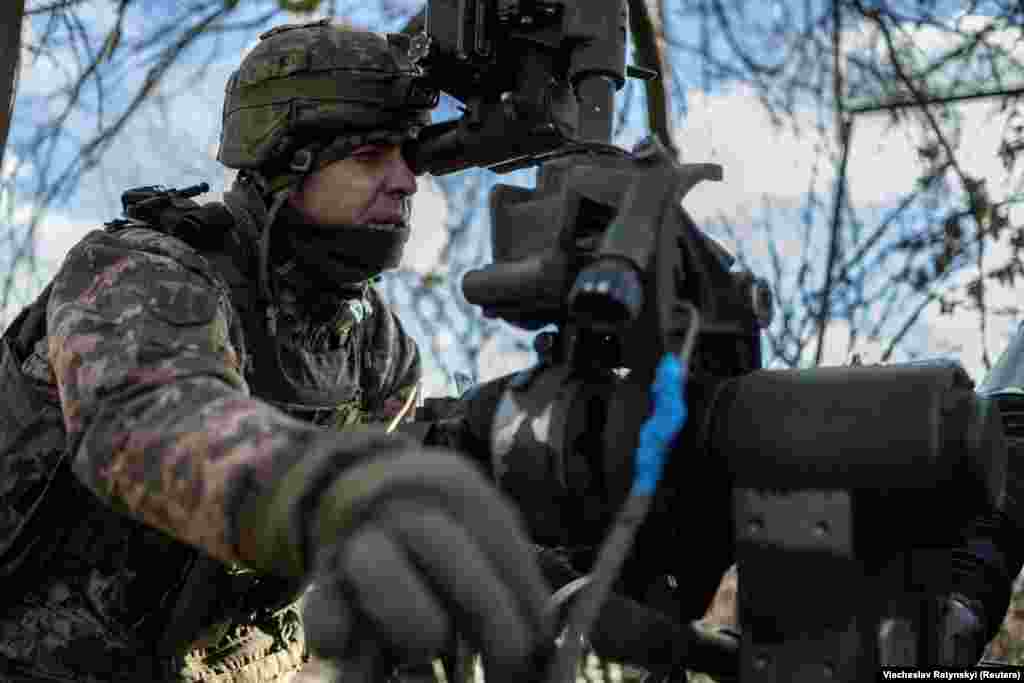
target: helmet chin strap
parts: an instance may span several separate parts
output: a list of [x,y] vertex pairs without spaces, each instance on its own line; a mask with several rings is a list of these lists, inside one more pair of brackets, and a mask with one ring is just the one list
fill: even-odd
[[[292,188],[287,188],[276,194],[261,231],[258,248],[258,283],[261,295],[266,301],[265,315],[268,330],[272,338],[276,336],[277,330],[278,300],[275,282],[269,276],[269,250],[271,229],[281,208],[292,194]],[[271,293],[271,287],[276,291]]]
[[278,304],[279,298],[276,283],[270,276],[270,245],[271,231],[281,209],[293,194],[318,167],[314,162],[322,148],[322,144],[314,143],[301,148],[294,153],[287,173],[275,175],[271,178],[258,170],[246,171],[243,179],[252,181],[265,207],[269,200],[269,206],[255,236],[257,244],[257,284],[260,297],[264,305],[266,326],[271,338],[275,340],[278,327],[277,321],[279,312]]

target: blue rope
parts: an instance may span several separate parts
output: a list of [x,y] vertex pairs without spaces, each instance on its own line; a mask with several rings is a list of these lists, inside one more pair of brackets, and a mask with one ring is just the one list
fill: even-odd
[[646,516],[673,441],[685,425],[688,413],[684,392],[687,369],[700,325],[700,316],[693,304],[687,304],[690,319],[686,338],[677,354],[667,353],[659,363],[650,389],[653,409],[641,428],[635,458],[633,487],[602,545],[590,576],[591,580],[576,604],[571,608],[562,647],[555,654],[548,671],[547,683],[573,683],[576,664],[583,650],[582,638],[587,637],[600,609],[632,545],[636,530]]
[[654,405],[652,413],[641,427],[635,459],[634,481],[631,495],[653,495],[661,475],[672,442],[685,425],[688,415],[684,392],[686,369],[676,354],[666,353],[656,369],[655,381],[651,384],[651,398]]

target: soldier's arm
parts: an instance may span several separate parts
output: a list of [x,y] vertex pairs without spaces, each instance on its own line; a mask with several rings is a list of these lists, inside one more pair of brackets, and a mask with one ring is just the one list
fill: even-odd
[[59,390],[75,473],[91,490],[114,507],[230,563],[281,569],[282,563],[270,555],[282,552],[243,519],[243,508],[255,497],[268,492],[325,434],[249,396],[236,351],[228,333],[232,312],[227,293],[193,255],[193,261],[146,246],[161,239],[149,231],[127,231],[136,235],[134,244],[119,236],[95,232],[71,251],[56,279],[48,307],[49,356]]

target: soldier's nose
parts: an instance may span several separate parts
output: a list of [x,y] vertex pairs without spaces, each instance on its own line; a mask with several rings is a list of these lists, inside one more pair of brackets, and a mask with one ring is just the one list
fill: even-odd
[[389,168],[388,185],[391,192],[405,196],[412,196],[418,189],[417,179],[403,156],[399,154],[393,161]]

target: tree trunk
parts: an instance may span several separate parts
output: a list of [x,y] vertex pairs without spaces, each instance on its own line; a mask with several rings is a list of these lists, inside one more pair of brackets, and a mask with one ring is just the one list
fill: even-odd
[[[678,159],[679,153],[673,141],[667,79],[671,65],[666,63],[659,33],[659,22],[653,17],[646,0],[628,0],[629,21],[634,47],[634,54],[639,65],[657,72],[658,77],[645,83],[648,126],[651,133]],[[656,0],[653,4],[660,16],[661,0]]]
[[20,41],[25,5],[25,0],[9,0],[0,7],[0,46],[4,46],[0,52],[0,167],[1,169],[13,112],[21,46]]

